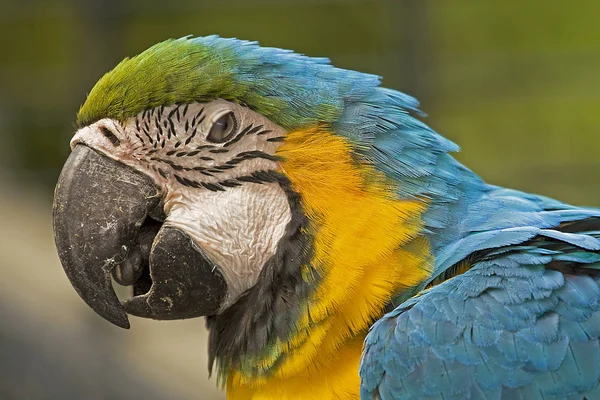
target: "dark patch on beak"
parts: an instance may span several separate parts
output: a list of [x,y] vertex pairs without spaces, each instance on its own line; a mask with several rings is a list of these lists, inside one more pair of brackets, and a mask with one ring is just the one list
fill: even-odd
[[[161,196],[160,190],[149,177],[83,145],[77,145],[65,163],[56,188],[53,209],[53,220],[56,244],[62,265],[75,290],[88,305],[100,315],[117,326],[128,328],[129,323],[126,311],[134,315],[158,319],[176,319],[215,314],[226,294],[226,284],[222,275],[185,233],[148,218],[155,215]],[[119,284],[132,285],[134,297],[121,304],[112,287],[111,274]]]
[[225,296],[227,287],[224,279],[217,266],[209,261],[186,233],[168,226],[164,226],[155,238],[149,260],[152,285],[147,293],[127,299],[124,303],[125,310],[129,313],[141,317],[160,319],[182,319],[216,314]]

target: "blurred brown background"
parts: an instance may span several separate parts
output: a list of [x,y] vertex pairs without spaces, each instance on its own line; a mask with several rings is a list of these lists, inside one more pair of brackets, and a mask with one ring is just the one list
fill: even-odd
[[336,66],[383,75],[385,85],[420,97],[430,125],[462,146],[463,152],[457,157],[492,183],[544,194],[572,203],[600,206],[600,74],[600,26],[597,22],[600,2],[547,0],[476,2],[469,0],[217,0],[153,1],[0,0],[0,399],[223,399],[207,373],[206,338],[203,321],[153,322],[133,318],[131,331],[116,329],[89,310],[77,296],[61,270],[53,244],[50,213],[52,190],[68,149],[75,113],[96,80],[125,56],[136,54],[155,43],[170,37],[213,34],[261,41],[261,45],[288,48],[313,56],[328,56]]

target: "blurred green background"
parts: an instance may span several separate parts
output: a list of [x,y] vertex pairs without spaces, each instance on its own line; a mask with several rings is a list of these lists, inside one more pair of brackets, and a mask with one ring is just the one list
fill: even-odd
[[123,58],[135,54],[165,38],[209,34],[258,40],[262,45],[289,48],[308,55],[329,57],[336,66],[383,75],[385,85],[420,97],[428,124],[463,147],[458,158],[489,182],[551,196],[571,203],[600,206],[600,134],[600,26],[597,22],[600,2],[545,0],[487,2],[467,0],[245,0],[125,1],[27,0],[11,2],[0,0],[0,323],[0,399],[127,399],[134,398],[163,399],[222,398],[206,371],[206,336],[202,321],[164,322],[133,320],[130,332],[111,327],[85,307],[71,288],[57,260],[52,239],[50,212],[52,189],[69,149],[76,111],[97,79]]

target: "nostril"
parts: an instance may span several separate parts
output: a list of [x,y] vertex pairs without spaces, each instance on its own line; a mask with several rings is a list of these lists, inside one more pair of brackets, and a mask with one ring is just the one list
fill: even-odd
[[101,133],[108,139],[110,140],[112,144],[116,147],[120,145],[121,143],[114,133],[107,128],[101,125],[100,129]]

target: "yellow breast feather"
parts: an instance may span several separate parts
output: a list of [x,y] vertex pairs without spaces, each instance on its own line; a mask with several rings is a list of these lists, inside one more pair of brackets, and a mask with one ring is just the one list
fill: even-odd
[[[230,371],[227,383],[228,399],[359,399],[359,381],[358,371],[363,341],[369,326],[383,315],[385,307],[400,290],[414,286],[430,275],[432,262],[428,241],[420,233],[422,226],[421,217],[427,206],[422,200],[403,200],[396,198],[397,187],[380,172],[365,162],[358,162],[349,140],[317,129],[291,132],[278,151],[281,169],[301,198],[304,211],[312,222],[314,241],[314,254],[311,264],[321,278],[316,289],[305,305],[295,336],[284,342],[277,343],[274,350],[260,362],[263,367],[270,368],[271,373],[263,376],[245,376],[238,371]],[[306,279],[312,279],[307,272]]]

